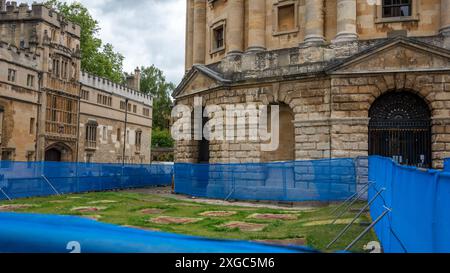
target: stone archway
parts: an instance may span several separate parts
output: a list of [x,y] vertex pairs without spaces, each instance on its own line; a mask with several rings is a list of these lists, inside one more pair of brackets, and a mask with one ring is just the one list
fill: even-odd
[[426,102],[419,96],[411,92],[403,91],[385,93],[375,100],[370,109],[369,114],[370,119],[369,128],[369,155],[378,155],[392,158],[401,164],[423,167],[431,167],[432,160],[431,137],[431,112]]
[[73,153],[71,148],[67,145],[63,143],[57,143],[48,147],[45,151],[45,161],[56,162],[68,162],[73,161]]

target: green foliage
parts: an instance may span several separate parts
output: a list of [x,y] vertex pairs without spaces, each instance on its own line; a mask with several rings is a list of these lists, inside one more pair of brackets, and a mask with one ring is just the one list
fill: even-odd
[[168,129],[164,129],[162,130],[158,128],[154,128],[152,132],[152,146],[156,148],[173,148],[174,146],[174,141]]
[[141,90],[143,93],[150,94],[154,97],[153,110],[153,125],[155,129],[169,129],[169,125],[171,113],[171,109],[173,105],[171,98],[171,94],[175,87],[173,83],[167,82],[166,78],[161,70],[153,65],[149,67],[141,67]]
[[45,2],[46,6],[53,8],[63,15],[68,20],[80,25],[81,29],[80,41],[81,59],[81,68],[85,71],[110,80],[117,83],[123,83],[123,63],[124,57],[119,53],[115,52],[111,44],[103,44],[102,40],[97,37],[99,30],[100,30],[98,22],[92,17],[87,8],[78,2],[68,3],[57,0],[49,0]]

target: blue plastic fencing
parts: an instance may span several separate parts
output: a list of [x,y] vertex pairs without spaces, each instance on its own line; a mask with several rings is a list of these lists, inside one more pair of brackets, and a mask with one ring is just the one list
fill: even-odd
[[385,252],[390,253],[450,253],[450,173],[433,170],[425,170],[399,165],[388,158],[374,157],[369,158],[369,180],[374,183],[370,188],[369,195],[370,200],[380,189],[385,189],[382,195],[371,207],[371,214],[373,219],[377,218],[387,209],[392,210],[382,221],[375,226],[375,231],[381,242]]
[[100,223],[91,220],[75,217],[28,214],[0,213],[0,253],[124,253],[309,253],[314,251],[300,247],[286,247],[239,241],[206,239],[202,238],[141,230]]
[[226,164],[175,164],[175,189],[176,193],[186,194],[198,197],[225,199],[248,200],[287,201],[293,202],[300,201],[336,201],[343,200],[354,194],[357,188],[355,161],[351,159],[330,159],[325,160],[301,161],[270,163]]
[[173,173],[173,165],[169,164],[136,165],[108,164],[80,163],[50,162],[20,162],[0,161],[0,200],[22,198],[29,197],[55,195],[57,192],[61,194],[111,190],[162,185],[171,185]]
[[444,167],[444,171],[446,172],[450,172],[450,158],[446,159],[445,158]]

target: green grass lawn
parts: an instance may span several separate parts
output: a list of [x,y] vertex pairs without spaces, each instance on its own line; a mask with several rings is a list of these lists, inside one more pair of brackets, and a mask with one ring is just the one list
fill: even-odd
[[[304,238],[307,246],[324,251],[326,246],[345,225],[344,223],[333,225],[329,224],[333,218],[331,213],[336,205],[313,208],[305,211],[295,210],[243,207],[228,205],[216,205],[187,201],[160,195],[123,192],[104,192],[102,193],[94,193],[36,198],[16,200],[11,202],[0,202],[0,206],[15,204],[30,205],[30,207],[13,210],[17,212],[68,215],[96,218],[100,221],[113,224],[130,226],[166,232],[222,239],[265,240],[295,239]],[[202,218],[198,222],[186,224],[160,224],[148,221],[159,216]],[[330,251],[341,250],[359,234],[365,227],[355,224],[347,233]],[[242,231],[237,228],[227,228],[220,226],[233,221],[247,222],[267,225],[260,231]],[[298,220],[252,219],[251,214],[294,214]],[[372,231],[351,250],[355,252],[362,252],[364,244],[377,239]],[[210,211],[232,211],[237,213],[226,217],[206,217],[199,214]],[[81,207],[98,207],[99,211],[82,212],[74,210]],[[160,213],[148,215],[141,211],[145,209],[160,209]],[[355,214],[348,212],[342,219],[352,219]],[[359,221],[369,222],[369,215],[364,215]],[[359,203],[356,207],[363,206]]]

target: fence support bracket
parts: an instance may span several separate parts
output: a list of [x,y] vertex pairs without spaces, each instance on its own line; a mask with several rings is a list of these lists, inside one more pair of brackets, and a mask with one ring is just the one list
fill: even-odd
[[352,200],[345,208],[341,213],[339,213],[333,221],[332,224],[335,224],[337,220],[341,217],[357,202],[364,194],[368,192],[373,183],[369,182],[366,186],[361,189],[360,190],[351,200]]
[[9,200],[7,201],[12,201],[12,199],[5,193],[1,187],[0,188],[0,192]]
[[382,189],[378,191],[376,195],[362,208],[352,220],[334,239],[333,241],[328,244],[326,248],[328,249],[342,237],[350,228],[363,213],[376,201],[381,194],[383,192],[387,189],[383,188]]
[[344,251],[348,251],[349,250],[364,237],[367,233],[381,221],[386,215],[392,211],[390,208],[385,207],[385,211],[368,227],[354,240],[344,249]]
[[47,182],[56,194],[56,195],[60,196],[61,195],[51,183],[46,177],[45,175],[40,176]]

